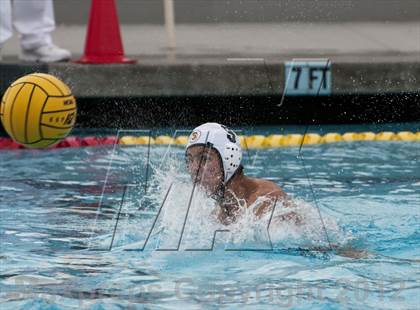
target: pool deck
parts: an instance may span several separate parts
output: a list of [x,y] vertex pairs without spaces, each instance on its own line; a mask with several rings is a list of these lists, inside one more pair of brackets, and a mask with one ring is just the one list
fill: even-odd
[[[0,64],[0,93],[12,81],[23,74],[35,71],[52,73],[64,79],[72,88],[76,97],[95,98],[164,96],[218,96],[283,95],[285,83],[284,63],[295,58],[329,58],[332,64],[332,95],[420,93],[420,22],[371,22],[355,23],[313,23],[309,24],[283,23],[249,24],[251,23],[176,25],[177,49],[167,49],[165,27],[158,25],[122,25],[122,32],[126,54],[138,61],[135,65],[81,65],[72,62],[46,65],[19,62],[15,56],[19,51],[19,44],[16,36],[6,43],[2,51],[3,60]],[[86,29],[82,26],[58,26],[54,34],[55,43],[71,50],[76,60],[82,54]]]

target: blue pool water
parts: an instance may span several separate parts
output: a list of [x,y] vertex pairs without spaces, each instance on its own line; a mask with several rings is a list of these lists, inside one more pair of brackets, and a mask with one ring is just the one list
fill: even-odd
[[[1,309],[117,309],[126,307],[160,309],[211,309],[226,308],[267,309],[283,307],[302,309],[333,309],[340,308],[361,309],[416,309],[420,303],[419,264],[420,183],[419,142],[353,142],[303,147],[300,158],[298,147],[246,151],[245,172],[249,175],[273,180],[295,199],[297,208],[306,219],[303,227],[269,222],[264,218],[256,223],[251,214],[244,214],[239,222],[229,227],[221,227],[212,217],[213,202],[197,193],[193,196],[190,211],[185,217],[192,188],[186,173],[182,148],[175,146],[104,147],[39,151],[16,150],[0,152],[0,299]],[[330,241],[339,248],[355,248],[366,253],[356,259],[328,249],[328,243],[316,207],[320,208]],[[217,228],[231,231],[217,234],[212,248],[214,232]]]

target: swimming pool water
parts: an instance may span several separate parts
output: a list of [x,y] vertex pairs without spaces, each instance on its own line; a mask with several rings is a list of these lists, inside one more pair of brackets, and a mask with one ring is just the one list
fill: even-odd
[[[299,158],[299,148],[266,149],[246,151],[245,172],[249,175],[273,180],[296,199],[300,211],[308,215],[306,227],[297,229],[287,225],[265,229],[267,223],[254,223],[252,217],[244,215],[244,220],[229,228],[232,233],[217,233],[212,251],[212,237],[217,225],[211,218],[212,201],[196,194],[179,243],[192,186],[184,170],[183,148],[162,146],[106,147],[38,151],[18,150],[0,152],[0,297],[1,309],[77,309],[117,309],[123,307],[162,309],[244,308],[249,309],[267,309],[283,307],[303,309],[369,308],[396,309],[416,309],[419,304],[419,253],[420,183],[419,144],[414,142],[353,142],[303,147]],[[328,244],[316,210],[316,204],[320,208],[331,241],[341,247],[351,247],[365,250],[369,254],[359,259],[349,258],[327,250]],[[151,229],[161,205],[161,211],[155,226]]]

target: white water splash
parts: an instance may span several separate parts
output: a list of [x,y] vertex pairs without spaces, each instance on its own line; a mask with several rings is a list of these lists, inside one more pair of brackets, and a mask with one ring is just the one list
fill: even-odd
[[[227,226],[220,223],[216,215],[219,207],[214,200],[208,197],[196,187],[194,188],[189,178],[177,160],[171,159],[166,168],[154,169],[154,176],[150,183],[154,190],[149,198],[152,204],[156,206],[156,210],[160,207],[166,195],[168,195],[162,209],[156,226],[152,234],[159,237],[155,248],[162,250],[211,250],[214,243],[220,247],[221,242],[225,248],[232,249],[250,248],[254,249],[287,248],[325,248],[329,246],[323,225],[316,208],[303,200],[295,198],[293,210],[302,218],[302,224],[298,225],[292,222],[279,220],[279,216],[291,211],[291,208],[285,208],[282,203],[278,202],[272,215],[270,212],[258,218],[254,212],[259,205],[269,198],[260,196],[249,208],[244,201],[238,200],[240,211],[235,222]],[[336,245],[341,245],[349,240],[350,236],[343,232],[334,218],[323,214],[323,218],[330,242]]]

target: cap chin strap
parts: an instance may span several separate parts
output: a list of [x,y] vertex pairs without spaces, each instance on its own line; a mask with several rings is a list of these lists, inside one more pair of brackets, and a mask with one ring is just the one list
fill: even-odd
[[222,181],[219,186],[215,193],[212,196],[211,194],[211,198],[215,199],[219,204],[223,203],[227,185],[240,173],[242,173],[243,169],[243,165],[239,165],[239,167],[234,173],[230,179],[226,182]]

